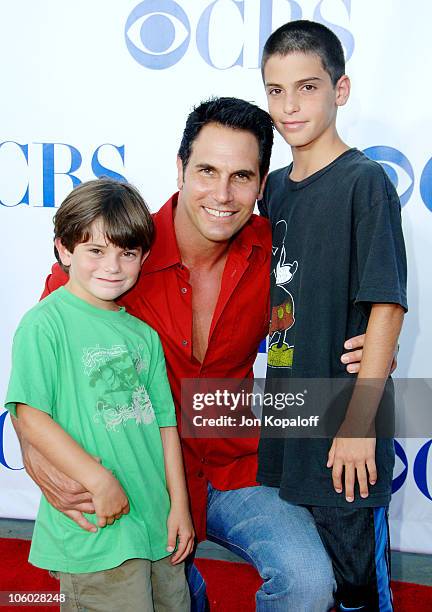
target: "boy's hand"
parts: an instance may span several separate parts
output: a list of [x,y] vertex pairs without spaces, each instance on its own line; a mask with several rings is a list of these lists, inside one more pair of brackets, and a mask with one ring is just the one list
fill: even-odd
[[22,442],[22,451],[24,464],[28,474],[39,487],[49,503],[58,510],[70,518],[85,530],[92,532],[97,531],[96,527],[86,519],[82,512],[92,515],[95,511],[91,495],[81,484],[70,478],[58,470],[37,451],[34,447],[29,444]]
[[178,548],[171,558],[172,565],[182,562],[193,550],[195,535],[190,514],[188,508],[185,506],[176,507],[172,506],[167,520],[168,534],[168,540],[167,551],[171,552],[174,551],[178,539]]
[[120,519],[123,514],[128,514],[130,509],[128,499],[119,481],[107,469],[105,477],[98,479],[98,482],[93,491],[93,501],[98,519],[98,526],[102,527],[113,524],[115,520]]
[[[363,348],[365,340],[365,334],[351,338],[344,343],[344,348],[350,351],[341,355],[341,362],[347,365],[346,370],[350,373],[359,373],[361,363],[363,356]],[[397,367],[397,351],[396,349],[393,359],[390,371],[391,375]]]
[[356,476],[359,484],[360,494],[363,499],[369,495],[368,484],[373,485],[377,482],[377,473],[375,461],[375,456],[376,438],[339,438],[335,437],[333,441],[328,457],[327,467],[332,467],[332,476],[334,488],[337,493],[341,493],[343,489],[342,482],[342,473],[344,470],[345,490],[345,497],[348,502],[354,501],[354,488]]

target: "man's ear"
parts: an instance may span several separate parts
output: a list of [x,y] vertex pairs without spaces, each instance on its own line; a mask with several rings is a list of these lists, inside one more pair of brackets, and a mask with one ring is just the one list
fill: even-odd
[[177,168],[177,186],[178,190],[182,190],[184,180],[183,179],[183,165],[182,161],[178,155],[177,158],[176,162]]
[[349,77],[347,75],[343,75],[338,81],[335,86],[336,94],[336,105],[341,106],[345,105],[348,100],[350,93],[351,85]]
[[61,261],[63,265],[63,266],[68,267],[71,265],[71,254],[68,250],[63,244],[60,238],[56,238],[54,241],[55,246],[57,250]]
[[261,200],[263,197],[265,187],[268,176],[268,171],[263,178],[261,182],[260,189],[257,198],[257,200]]

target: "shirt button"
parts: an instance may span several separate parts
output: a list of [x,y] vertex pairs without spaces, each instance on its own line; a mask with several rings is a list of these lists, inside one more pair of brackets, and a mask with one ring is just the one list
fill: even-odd
[[206,458],[203,457],[201,460],[201,463],[205,464],[206,462]]
[[201,478],[204,476],[204,472],[200,470],[197,474],[198,477]]
[[182,340],[182,345],[185,346],[189,345],[188,344],[188,341],[185,339]]
[[185,294],[187,293],[187,289],[186,287],[182,287],[181,290],[182,293]]

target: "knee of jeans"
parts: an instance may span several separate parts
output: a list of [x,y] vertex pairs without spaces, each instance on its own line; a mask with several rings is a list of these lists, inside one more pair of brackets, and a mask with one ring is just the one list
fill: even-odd
[[296,576],[296,581],[298,584],[298,588],[303,594],[305,601],[314,602],[322,601],[325,602],[332,602],[336,586],[336,583],[332,567],[330,563],[319,566],[318,565],[311,571],[305,572],[300,576],[299,572]]
[[335,580],[331,564],[327,559],[321,559],[315,564],[303,563],[300,555],[297,557],[291,557],[278,564],[278,566],[269,567],[263,576],[264,582],[263,589],[269,594],[290,594],[290,596],[297,596],[300,601],[308,601],[312,602],[321,601],[331,602],[335,587]]

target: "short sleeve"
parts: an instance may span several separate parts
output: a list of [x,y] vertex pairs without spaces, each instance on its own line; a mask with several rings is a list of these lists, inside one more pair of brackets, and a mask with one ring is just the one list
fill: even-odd
[[27,324],[19,327],[14,338],[12,352],[12,367],[6,399],[5,407],[12,415],[16,416],[16,403],[23,403],[47,413],[53,417],[55,404],[57,377],[56,370],[56,358],[54,342],[40,325]]
[[147,388],[159,427],[163,427],[176,426],[177,424],[173,399],[167,375],[164,355],[160,339],[155,331],[152,335],[152,357],[149,372]]
[[354,301],[363,311],[368,312],[371,304],[376,303],[395,303],[403,307],[406,312],[408,308],[406,291],[407,271],[406,253],[402,231],[400,205],[396,194],[389,194],[388,198],[374,204],[361,218],[356,227],[357,261],[359,287]]

